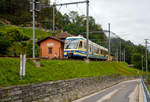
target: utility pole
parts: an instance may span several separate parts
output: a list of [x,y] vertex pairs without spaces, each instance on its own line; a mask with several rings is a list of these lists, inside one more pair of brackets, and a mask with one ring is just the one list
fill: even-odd
[[117,62],[119,57],[118,54],[119,54],[118,51],[118,47],[117,50]]
[[146,79],[148,79],[148,64],[147,53],[147,49],[148,39],[145,39],[145,43],[146,51]]
[[33,0],[32,7],[33,5],[32,9],[32,13],[33,25],[33,56],[31,57],[35,58],[35,0]]
[[143,69],[143,56],[144,58],[143,54],[141,57],[142,69],[142,75],[144,70]]
[[109,36],[108,48],[109,52],[108,50],[109,56],[109,61],[110,59],[110,51],[111,53],[110,49],[111,51],[110,46],[110,23],[108,23]]
[[33,26],[33,30],[32,28],[33,32],[33,48],[32,49],[33,53],[32,58],[35,58],[35,11],[38,11],[36,12],[40,11],[41,8],[39,0],[32,0],[34,1],[30,2],[30,12],[32,12],[32,18],[33,22],[32,20]]
[[121,61],[122,56],[121,58],[122,55],[121,48],[121,40],[120,43],[120,63],[122,60]]
[[54,1],[53,6],[53,34],[55,34],[55,13],[56,3]]
[[117,49],[116,55],[117,61],[118,63],[118,47]]
[[[50,32],[50,7],[46,8],[48,9],[48,26],[47,28]],[[50,4],[50,0],[48,0],[48,6]]]
[[126,57],[125,51],[125,47],[124,49],[124,63],[126,59],[125,57]]
[[89,42],[89,0],[87,0],[87,4],[86,15],[86,31],[87,35],[86,33],[87,37],[86,35],[87,39],[87,45],[86,43],[87,49],[87,60],[89,57],[89,50],[88,52],[89,48],[88,44]]

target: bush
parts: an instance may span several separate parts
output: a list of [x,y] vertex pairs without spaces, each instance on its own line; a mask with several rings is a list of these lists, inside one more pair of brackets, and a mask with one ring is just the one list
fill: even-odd
[[25,35],[22,29],[20,29],[16,27],[10,27],[7,31],[7,33],[5,35],[8,39],[14,42],[19,42],[29,40],[30,38],[26,36]]
[[4,26],[3,22],[0,20],[0,26]]
[[[33,45],[32,40],[28,42],[26,50],[27,57],[32,57],[33,53],[32,48],[33,50]],[[40,56],[40,49],[38,45],[36,43],[35,46],[35,56],[38,57]]]
[[132,59],[132,64],[133,62],[134,66],[141,69],[141,54],[137,53],[134,53],[131,59]]
[[11,43],[8,39],[3,36],[4,35],[0,33],[0,55],[4,55],[8,53],[8,52],[9,47],[10,49]]

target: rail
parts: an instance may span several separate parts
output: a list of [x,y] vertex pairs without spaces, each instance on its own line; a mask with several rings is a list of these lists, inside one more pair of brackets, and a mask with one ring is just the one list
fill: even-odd
[[144,102],[150,102],[150,94],[144,82],[144,78],[142,77],[141,79],[143,92],[144,100]]

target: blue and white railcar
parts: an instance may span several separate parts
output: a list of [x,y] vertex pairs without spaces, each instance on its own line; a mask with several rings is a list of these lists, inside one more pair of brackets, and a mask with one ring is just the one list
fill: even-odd
[[[67,37],[65,41],[64,52],[64,57],[73,58],[85,58],[87,56],[86,45],[86,39],[84,37],[80,36],[77,36],[73,37]],[[97,44],[89,40],[88,49],[89,47],[89,55],[88,53],[89,58],[94,59],[98,59],[107,60],[108,58],[108,49],[104,48],[104,47]]]

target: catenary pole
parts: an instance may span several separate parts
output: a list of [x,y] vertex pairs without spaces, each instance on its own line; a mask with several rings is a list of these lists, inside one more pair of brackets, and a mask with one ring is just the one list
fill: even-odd
[[110,59],[110,51],[111,53],[110,49],[111,51],[110,46],[110,23],[108,23],[108,25],[109,37],[108,48],[109,52],[108,50],[109,56],[109,61]]
[[87,60],[89,57],[89,50],[88,52],[89,48],[88,44],[89,42],[89,0],[87,0],[87,4],[86,15],[86,31],[87,35],[86,33],[87,41],[87,45],[86,43],[87,49]]
[[143,56],[144,58],[143,54],[141,57],[142,69],[142,75],[144,70],[143,69]]
[[148,65],[147,52],[147,47],[148,39],[145,39],[145,43],[146,51],[146,79],[148,79]]
[[121,55],[122,57],[121,46],[121,40],[120,43],[120,63],[121,61],[121,57],[122,59]]
[[126,60],[126,51],[124,47],[124,63]]
[[55,11],[56,3],[54,1],[53,8],[53,35],[55,32]]
[[33,0],[32,7],[33,5],[32,10],[32,16],[33,18],[32,17],[33,21],[33,53],[32,57],[35,58],[35,0]]
[[118,61],[118,47],[117,49],[117,63]]

